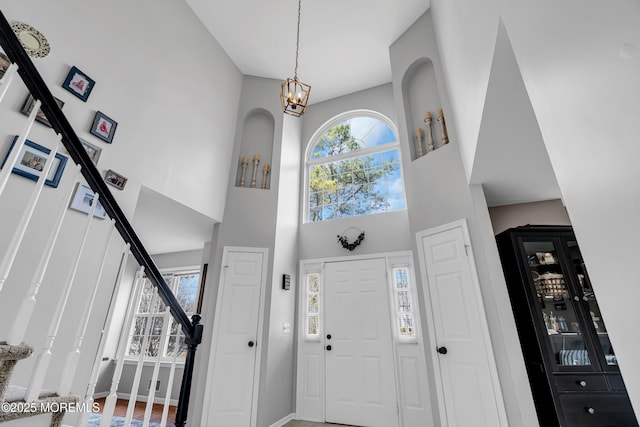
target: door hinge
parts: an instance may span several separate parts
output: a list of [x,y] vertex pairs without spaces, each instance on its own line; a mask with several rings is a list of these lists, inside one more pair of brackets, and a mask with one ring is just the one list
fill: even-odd
[[464,244],[466,245],[464,245],[465,248],[465,252],[468,257],[469,255],[469,245]]

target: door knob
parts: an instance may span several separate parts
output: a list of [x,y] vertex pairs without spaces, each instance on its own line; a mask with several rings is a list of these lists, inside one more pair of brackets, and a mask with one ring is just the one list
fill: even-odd
[[327,334],[326,338],[329,339],[333,338],[332,337],[331,334]]
[[254,341],[249,341],[248,344],[249,347],[253,347],[255,345]]
[[442,346],[444,347],[439,347],[437,348],[437,352],[440,354],[447,354],[448,351],[446,347]]
[[326,348],[327,351],[331,351],[332,350],[332,346],[331,345],[327,345]]

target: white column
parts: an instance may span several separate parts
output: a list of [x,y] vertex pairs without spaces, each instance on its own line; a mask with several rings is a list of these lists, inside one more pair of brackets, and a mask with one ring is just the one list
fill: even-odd
[[94,194],[94,202],[91,207],[88,217],[82,241],[76,255],[75,261],[69,272],[61,298],[59,299],[55,314],[51,320],[51,325],[48,332],[47,341],[43,350],[39,355],[28,386],[25,395],[25,401],[30,402],[37,400],[41,391],[44,380],[52,354],[51,350],[58,333],[62,317],[68,301],[82,253],[87,239],[96,206],[98,205],[98,194]]
[[74,347],[67,356],[66,362],[60,378],[60,384],[58,388],[58,395],[64,396],[70,393],[73,381],[81,354],[81,350],[91,314],[104,269],[111,240],[115,228],[113,227],[115,220],[111,219],[111,228],[102,256],[102,260],[94,286],[88,304],[86,304],[80,321],[78,325]]
[[0,263],[0,292],[1,292],[12,268],[21,244],[38,202],[47,177],[52,167],[56,155],[60,147],[60,136],[54,150],[50,152],[49,157],[41,174],[33,190],[32,195],[24,210],[22,217],[16,228],[5,253]]
[[3,167],[0,171],[0,195],[2,195],[8,181],[10,175],[22,148],[34,122],[41,105],[41,101],[37,100],[28,118],[25,126],[23,130],[20,134],[11,148],[11,151],[5,162]]
[[[94,402],[93,398],[100,370],[103,354],[113,317],[114,311],[112,304],[118,297],[128,258],[130,244],[126,243],[122,251],[122,255],[120,267],[111,299],[109,310],[106,318],[103,324],[103,328],[100,333],[99,343],[83,402],[83,408],[91,408]],[[76,427],[86,427],[91,413],[85,409],[77,419]]]
[[75,175],[69,186],[67,197],[63,199],[63,203],[59,210],[57,218],[38,265],[34,273],[28,293],[23,300],[15,317],[13,324],[9,330],[7,341],[9,345],[19,345],[23,339],[35,306],[38,292],[41,285],[51,257],[68,208],[69,203],[72,197],[76,182],[80,172],[80,165],[77,165]]
[[137,273],[131,292],[131,297],[128,304],[127,310],[120,337],[118,347],[118,353],[116,356],[116,362],[109,395],[106,399],[101,418],[100,427],[110,427],[111,421],[117,400],[117,391],[124,363],[124,357],[127,351],[127,343],[132,319],[139,303],[141,293],[144,286],[144,268],[142,265]]

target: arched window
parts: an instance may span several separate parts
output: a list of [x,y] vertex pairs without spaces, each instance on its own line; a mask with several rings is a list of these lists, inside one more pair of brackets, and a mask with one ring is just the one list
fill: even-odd
[[307,218],[310,222],[399,210],[405,209],[404,193],[400,159],[398,138],[391,122],[382,116],[371,112],[357,112],[344,115],[330,122],[318,131],[311,144],[307,160],[307,186],[308,213]]

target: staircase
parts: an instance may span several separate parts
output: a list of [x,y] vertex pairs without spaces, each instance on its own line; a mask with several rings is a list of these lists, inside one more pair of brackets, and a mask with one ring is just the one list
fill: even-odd
[[[202,339],[202,327],[199,314],[188,317],[139,238],[41,76],[22,46],[4,15],[0,11],[0,46],[12,63],[0,78],[0,102],[5,96],[9,86],[21,83],[36,102],[21,132],[17,132],[0,171],[0,208],[10,180],[26,179],[12,172],[16,166],[27,165],[26,142],[39,109],[45,115],[57,140],[55,147],[42,147],[37,156],[46,157],[44,169],[31,166],[33,183],[22,186],[33,193],[24,207],[14,206],[13,200],[4,204],[22,215],[14,226],[13,221],[6,225],[12,234],[5,249],[5,241],[0,242],[0,313],[12,318],[3,320],[7,325],[0,342],[0,423],[46,414],[51,416],[50,426],[60,426],[66,413],[79,412],[69,421],[76,427],[86,427],[89,415],[94,408],[93,397],[98,377],[101,359],[113,310],[108,310],[102,331],[88,328],[95,307],[107,307],[110,301],[101,300],[98,291],[105,281],[113,288],[110,295],[117,295],[127,266],[132,260],[138,264],[137,282],[148,280],[172,317],[187,347],[175,421],[175,427],[185,427],[196,351]],[[68,269],[67,277],[60,281],[55,274],[55,292],[49,292],[50,301],[40,301],[41,290],[53,284],[47,282],[48,269],[75,189],[83,184],[92,190],[83,197],[91,196],[86,220],[71,222],[82,239],[76,248],[64,247],[71,252],[57,268]],[[34,214],[38,212],[41,192],[58,153],[70,158],[65,173],[68,189],[58,191],[60,206],[48,238],[25,239]],[[117,399],[117,388],[121,373],[123,356],[119,356],[100,426],[109,427]],[[103,245],[102,264],[90,272],[83,255],[87,241],[95,246]],[[17,362],[25,359],[18,372],[22,379],[25,366],[30,378],[26,387],[9,385]],[[68,302],[80,288],[92,295],[77,305]],[[118,259],[118,266],[110,270],[117,279],[103,280],[103,273],[110,268],[106,259]],[[102,206],[109,220],[98,224],[94,215],[97,205]],[[30,342],[34,328],[46,339],[44,344]],[[24,269],[24,262],[15,262],[26,253],[33,265]],[[86,383],[86,389],[74,390],[74,381]],[[70,319],[77,335],[66,335]],[[99,338],[94,347],[87,349],[90,336]],[[77,377],[81,366],[91,367],[90,372]],[[54,390],[46,389],[52,378],[58,382]],[[25,276],[32,277],[28,288],[21,285]],[[110,229],[106,240],[95,232]],[[130,318],[134,305],[130,301],[126,318]],[[34,420],[21,425],[45,425]],[[0,129],[0,138],[6,138],[7,129]],[[137,293],[135,283],[130,291],[132,296]],[[146,412],[143,426],[150,425]],[[36,347],[38,355],[29,359]],[[57,349],[66,342],[67,350]],[[69,344],[65,337],[73,338],[73,344]],[[150,326],[141,333],[149,335]],[[19,274],[20,280],[10,280]],[[141,356],[139,366],[141,371],[143,361]]]
[[0,423],[8,421],[50,413],[51,417],[50,427],[59,427],[66,412],[69,407],[77,405],[80,397],[71,395],[61,396],[52,391],[42,391],[37,400],[28,403],[24,400],[26,388],[22,387],[9,385],[12,372],[17,362],[30,356],[34,349],[26,344],[10,345],[5,342],[0,342]]

